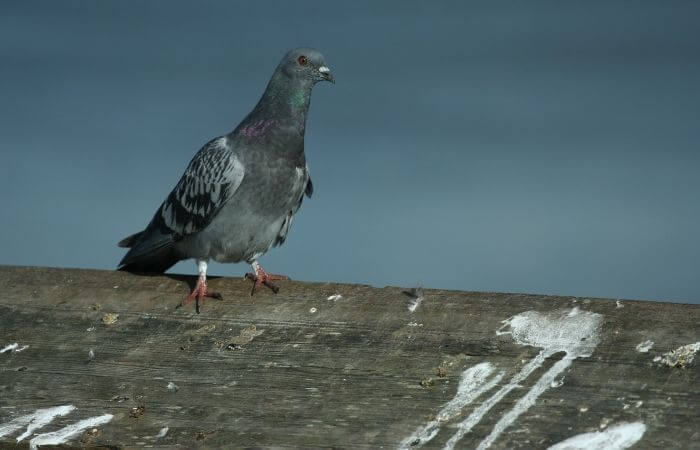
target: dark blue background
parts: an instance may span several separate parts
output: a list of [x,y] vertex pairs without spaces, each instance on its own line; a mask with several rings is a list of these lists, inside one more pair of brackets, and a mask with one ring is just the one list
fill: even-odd
[[[300,45],[319,47],[336,75],[337,85],[320,84],[314,92],[307,132],[307,154],[316,190],[313,200],[305,202],[286,245],[261,259],[266,269],[304,280],[337,281],[464,289],[699,302],[700,88],[700,5],[696,2],[260,2],[101,2],[4,1],[0,5],[0,218],[0,263],[105,268],[114,268],[124,251],[115,245],[119,239],[144,227],[202,143],[233,128],[256,102],[284,51]],[[249,267],[212,265],[210,273],[241,276]],[[174,271],[194,273],[192,261],[177,265]]]

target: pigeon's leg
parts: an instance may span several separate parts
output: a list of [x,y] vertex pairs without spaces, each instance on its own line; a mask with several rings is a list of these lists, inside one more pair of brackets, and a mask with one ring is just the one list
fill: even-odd
[[196,309],[199,314],[199,301],[203,302],[206,297],[222,300],[223,298],[220,293],[208,291],[206,281],[207,260],[197,260],[198,270],[199,274],[197,283],[192,292],[183,300],[182,305],[188,304],[194,301],[196,302]]
[[264,285],[271,289],[275,293],[279,293],[279,287],[271,281],[278,281],[289,280],[289,277],[284,275],[272,274],[265,272],[261,265],[255,260],[250,263],[255,273],[246,273],[245,278],[251,279],[254,283],[251,292],[251,297],[258,286]]

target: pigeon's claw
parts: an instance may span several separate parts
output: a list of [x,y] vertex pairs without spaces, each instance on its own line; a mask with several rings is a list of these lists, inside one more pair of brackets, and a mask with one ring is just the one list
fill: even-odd
[[213,292],[208,290],[205,277],[199,276],[197,283],[192,292],[181,302],[181,306],[183,306],[193,302],[195,302],[196,311],[199,313],[200,302],[203,303],[206,297],[213,298],[219,300],[223,300],[223,296],[217,292]]
[[251,296],[253,296],[257,287],[264,285],[271,289],[275,294],[279,292],[279,287],[271,281],[284,281],[289,280],[289,277],[284,275],[272,274],[266,273],[262,267],[258,264],[253,264],[255,273],[246,273],[244,277],[253,281],[253,286],[251,292]]

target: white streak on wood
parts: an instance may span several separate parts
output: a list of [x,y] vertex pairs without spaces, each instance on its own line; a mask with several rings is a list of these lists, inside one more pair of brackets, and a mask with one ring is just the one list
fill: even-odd
[[30,442],[30,447],[32,450],[36,450],[39,445],[57,445],[65,443],[71,438],[82,432],[83,430],[101,425],[107,423],[112,420],[113,415],[109,414],[103,414],[105,415],[97,416],[82,420],[53,432],[40,434],[36,435]]
[[412,300],[408,307],[407,308],[411,313],[415,312],[415,311],[422,301],[423,299],[423,297],[419,297],[417,298]]
[[425,425],[420,427],[411,435],[402,441],[399,448],[404,449],[417,448],[425,444],[437,435],[441,425],[459,415],[464,407],[486,392],[494,387],[503,377],[504,373],[500,372],[489,380],[489,378],[495,369],[490,363],[484,362],[469,368],[463,372],[455,397],[446,404],[438,413],[434,419],[430,421]]
[[421,304],[425,297],[423,287],[419,286],[411,290],[410,295],[411,293],[411,301],[407,307],[408,311],[412,313],[415,312],[419,305]]
[[12,343],[14,344],[10,344],[1,349],[0,350],[0,354],[10,351],[10,352],[13,351],[18,348],[18,343]]
[[531,373],[542,365],[546,358],[542,350],[537,356],[530,361],[512,378],[510,382],[499,389],[496,393],[486,400],[477,408],[462,422],[458,426],[458,431],[449,439],[444,448],[447,449],[453,449],[458,442],[485,416],[488,411],[514,389],[520,387],[520,383],[524,381]]
[[[478,423],[483,419],[487,412],[513,390],[520,387],[530,374],[540,367],[546,359],[559,352],[565,352],[565,356],[551,367],[510,410],[506,412],[496,424],[489,435],[479,444],[478,449],[485,449],[491,446],[504,430],[510,426],[518,417],[529,409],[543,392],[548,389],[560,374],[569,367],[574,359],[584,356],[590,356],[599,342],[599,334],[602,318],[600,314],[585,311],[575,308],[545,314],[534,311],[528,311],[512,317],[503,322],[504,326],[495,333],[498,335],[511,334],[516,343],[543,349],[530,361],[505,385],[473,411],[458,427],[458,431],[448,440],[444,448],[450,450]],[[510,327],[510,331],[503,331],[505,327]]]
[[640,422],[622,423],[610,427],[603,431],[585,433],[574,436],[563,441],[548,448],[548,450],[621,450],[629,448],[640,440],[646,431],[646,426]]
[[567,315],[567,317],[572,317],[577,315],[581,312],[580,308],[576,307],[573,307]]
[[654,341],[648,340],[638,344],[636,347],[636,351],[639,352],[646,353],[653,347],[654,343]]
[[591,355],[599,342],[600,327],[602,322],[602,315],[596,313],[580,310],[575,306],[572,311],[546,314],[530,311],[515,316],[505,323],[510,326],[513,338],[518,344],[539,347],[543,349],[540,353],[544,358],[539,364],[543,363],[545,359],[559,352],[565,352],[564,357],[552,366],[515,405],[512,409],[505,413],[486,438],[479,444],[478,449],[486,449],[499,437],[501,433],[534,404],[538,397],[547,389],[551,387],[551,383],[571,365],[574,359]]
[[334,294],[327,297],[327,300],[332,301],[334,301],[339,300],[343,298],[343,296],[339,294]]
[[72,405],[65,405],[49,408],[37,409],[34,413],[16,418],[7,423],[0,425],[0,437],[8,435],[26,426],[25,432],[17,438],[17,442],[19,442],[32,434],[36,430],[45,426],[53,421],[55,417],[66,415],[76,408]]
[[157,434],[152,436],[146,436],[145,439],[158,439],[166,436],[169,430],[169,427],[162,427]]

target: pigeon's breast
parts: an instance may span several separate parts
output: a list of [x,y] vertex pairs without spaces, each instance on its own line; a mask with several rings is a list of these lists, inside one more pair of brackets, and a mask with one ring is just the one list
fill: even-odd
[[261,215],[274,219],[294,208],[304,190],[309,175],[305,164],[301,167],[284,160],[280,159],[252,165],[250,172],[243,181],[244,185],[248,182],[246,186],[240,186],[250,194],[244,197],[251,202],[250,209]]

